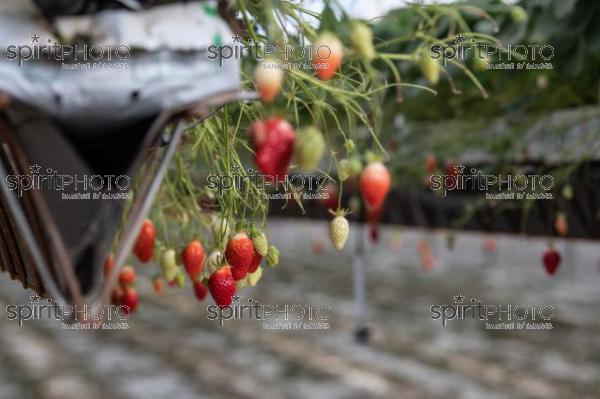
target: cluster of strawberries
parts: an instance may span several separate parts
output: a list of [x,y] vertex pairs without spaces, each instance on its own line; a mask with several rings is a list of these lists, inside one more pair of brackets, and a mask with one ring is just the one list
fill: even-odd
[[[118,284],[112,289],[110,301],[114,305],[119,306],[119,309],[126,314],[134,313],[138,307],[139,301],[138,294],[134,286],[136,279],[136,274],[135,270],[132,266],[126,265],[121,270],[118,277]],[[147,263],[152,259],[156,234],[156,230],[154,224],[147,219],[143,224],[135,244],[134,251],[139,260],[143,263]],[[110,278],[114,267],[114,258],[112,254],[107,257],[104,263],[104,268],[103,270],[105,278]]]
[[[118,283],[113,289],[111,295],[111,303],[114,305],[119,306],[119,309],[125,314],[133,313],[137,308],[139,300],[137,292],[134,286],[136,278],[135,270],[130,266],[124,266],[119,274]],[[105,261],[104,266],[104,275],[108,278],[112,272],[114,265],[114,259],[111,254]]]
[[[327,80],[332,79],[340,67],[342,62],[343,54],[343,46],[339,39],[333,34],[329,32],[324,32],[316,38],[313,47],[312,61],[315,73],[321,80]],[[265,103],[270,103],[275,100],[280,91],[284,81],[284,69],[282,64],[276,59],[267,59],[256,66],[253,77],[256,87],[261,99]]]
[[[325,151],[325,142],[321,133],[316,127],[311,126],[300,129],[297,135],[289,123],[278,117],[273,117],[255,122],[250,126],[249,135],[254,148],[255,162],[262,174],[283,180],[287,174],[290,163],[293,156],[301,171],[308,172],[317,167]],[[360,174],[360,189],[369,214],[373,215],[371,220],[375,228],[383,209],[383,203],[388,193],[391,182],[390,174],[381,162],[373,162],[363,169],[359,156],[354,156],[348,159],[342,159],[338,165],[338,174],[341,181]],[[329,80],[334,78],[342,63],[344,47],[336,35],[325,30],[317,36],[313,43],[312,62],[316,76],[322,80]],[[284,69],[277,60],[269,59],[257,65],[254,74],[254,82],[263,103],[273,102],[281,90],[284,80]],[[349,39],[354,54],[368,63],[377,56],[373,44],[372,31],[366,24],[356,21],[351,24]],[[330,239],[337,249],[343,249],[349,234],[349,224],[345,216],[348,212],[342,208],[331,212],[334,217],[329,226]],[[348,153],[353,151],[354,145],[351,139],[346,142]]]
[[[279,263],[279,253],[276,247],[268,244],[265,234],[254,226],[247,231],[239,231],[227,239],[224,254],[216,248],[207,256],[200,240],[193,240],[183,249],[180,259],[184,269],[178,265],[175,249],[164,250],[160,259],[161,274],[155,277],[153,281],[155,291],[161,295],[164,289],[163,278],[167,280],[170,286],[185,287],[186,274],[193,284],[193,290],[198,300],[203,301],[209,291],[217,306],[224,306],[230,305],[237,289],[255,285],[262,276],[261,264],[264,258],[269,266],[274,267]],[[136,279],[136,273],[132,266],[126,265],[120,272],[117,285],[113,289],[110,302],[116,305],[122,305],[121,309],[126,313],[134,312],[138,305],[138,296],[133,286]],[[145,220],[137,238],[133,251],[140,263],[148,263],[153,259],[155,251],[156,229],[151,220]],[[229,227],[223,219],[215,218],[211,227],[216,240],[220,241],[229,236]],[[107,258],[104,267],[105,277],[109,277],[115,264],[112,255]]]
[[[197,298],[202,301],[209,291],[217,305],[226,306],[230,304],[237,288],[255,285],[262,273],[260,265],[265,257],[269,266],[276,266],[279,255],[276,248],[268,245],[265,234],[255,228],[238,231],[231,235],[226,221],[217,217],[212,226],[215,242],[219,242],[224,252],[217,249],[206,255],[200,240],[192,240],[183,250],[180,257],[183,269],[178,264],[178,258],[174,249],[163,249],[160,258],[161,274],[153,279],[155,291],[162,293],[164,289],[163,278],[171,285],[185,286],[186,274],[193,283],[193,288]],[[262,174],[275,179],[285,180],[293,157],[300,170],[308,172],[316,168],[325,152],[326,144],[322,132],[314,126],[303,127],[296,132],[288,122],[277,116],[253,122],[249,129],[249,136],[253,145],[255,162]],[[341,180],[360,174],[360,189],[369,213],[380,215],[391,183],[390,174],[381,162],[373,162],[363,169],[359,157],[340,161],[339,172]],[[323,81],[334,78],[342,63],[344,47],[339,39],[331,32],[323,32],[314,40],[312,60],[316,76]],[[281,90],[284,79],[284,70],[277,60],[264,60],[255,70],[254,81],[263,103],[273,102]],[[130,312],[136,310],[138,302],[133,283],[135,279],[135,272],[131,266],[125,266],[119,276],[119,285],[113,289],[112,301],[116,304],[126,304]],[[367,25],[357,22],[352,25],[350,40],[354,53],[369,62],[375,58],[375,52],[372,42],[372,32]],[[149,219],[143,223],[133,251],[141,263],[147,263],[153,258],[155,251],[156,228]],[[349,234],[349,223],[344,209],[336,209],[329,229],[331,241],[337,249],[343,249]]]

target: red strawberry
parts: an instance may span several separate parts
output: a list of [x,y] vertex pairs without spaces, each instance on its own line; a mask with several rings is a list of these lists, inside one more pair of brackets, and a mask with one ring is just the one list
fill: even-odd
[[208,289],[205,284],[200,280],[196,280],[198,281],[195,281],[193,286],[194,292],[198,300],[201,301],[205,298],[208,291]]
[[255,161],[262,174],[281,180],[285,179],[293,152],[295,140],[295,133],[291,125],[283,119],[276,117],[272,117],[264,121],[257,121],[252,124],[250,128],[249,133],[253,143],[255,154]]
[[248,272],[249,266],[247,268],[239,267],[234,268],[232,267],[231,271],[234,281],[238,281],[244,279],[246,276]]
[[546,270],[551,276],[555,273],[559,266],[561,261],[561,255],[554,248],[550,247],[546,251],[543,256],[543,262]]
[[142,227],[139,234],[134,247],[134,253],[138,258],[140,262],[145,263],[149,262],[153,255],[155,238],[156,236],[156,230],[154,225],[151,220],[146,219],[143,223]]
[[315,74],[322,80],[328,80],[333,77],[341,65],[343,54],[343,48],[342,44],[336,36],[326,31],[317,38],[313,46],[312,62],[315,70]]
[[201,274],[203,270],[203,266],[205,255],[204,249],[201,244],[198,240],[192,240],[187,246],[184,250],[182,256],[182,260],[186,271],[192,280],[195,280],[197,276]]
[[168,281],[168,286],[171,287],[175,287],[177,283],[175,279],[171,279],[173,280]]
[[367,207],[374,208],[380,207],[383,203],[389,191],[391,184],[391,177],[389,172],[383,164],[379,162],[374,162],[365,167],[360,178],[360,189],[363,199],[367,205]]
[[236,292],[235,283],[232,276],[230,266],[226,265],[214,272],[209,279],[208,286],[213,299],[218,306],[223,307],[230,305],[232,302],[232,298]]
[[568,231],[568,223],[566,217],[564,213],[558,213],[556,217],[554,226],[556,231],[559,236],[563,237],[567,235]]
[[426,167],[426,171],[430,173],[433,173],[437,167],[437,162],[435,157],[432,153],[428,153],[426,156],[426,161],[425,159]]
[[153,286],[156,293],[160,295],[163,293],[164,289],[164,283],[162,278],[158,276],[153,279]]
[[130,266],[126,265],[122,269],[119,275],[119,283],[120,283],[122,287],[126,287],[134,283],[136,278],[136,274],[134,269]]
[[110,276],[111,273],[114,268],[114,258],[112,254],[110,254],[106,259],[103,265],[103,273],[105,278]]
[[123,298],[122,296],[121,305],[125,306],[121,309],[124,314],[129,314],[135,312],[137,308],[139,299],[138,300],[138,295],[136,291],[133,287],[127,287],[124,291]]
[[124,290],[123,289],[120,285],[116,285],[112,290],[111,293],[110,302],[114,305],[120,305],[123,299],[124,294]]
[[234,279],[236,281],[243,279],[246,275],[251,264],[254,254],[254,249],[253,242],[245,232],[240,232],[236,234],[228,241],[225,252],[225,256],[227,261],[231,267],[231,272]]
[[248,273],[254,273],[258,268],[263,258],[259,253],[255,251],[250,265],[248,269]]

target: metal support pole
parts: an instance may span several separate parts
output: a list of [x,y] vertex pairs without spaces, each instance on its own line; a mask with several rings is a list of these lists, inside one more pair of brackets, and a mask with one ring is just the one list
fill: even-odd
[[352,262],[353,272],[353,284],[355,304],[356,320],[355,339],[360,343],[365,343],[369,342],[370,332],[367,322],[366,284],[365,275],[365,254],[364,231],[364,224],[357,223],[355,238],[354,255]]

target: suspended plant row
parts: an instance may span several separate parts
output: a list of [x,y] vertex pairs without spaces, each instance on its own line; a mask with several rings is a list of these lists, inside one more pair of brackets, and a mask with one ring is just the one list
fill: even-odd
[[[331,201],[330,239],[335,249],[343,249],[351,228],[342,201],[346,184],[356,185],[361,192],[362,203],[373,223],[380,217],[389,191],[397,176],[389,171],[390,155],[382,142],[383,106],[391,92],[398,103],[405,104],[418,90],[431,97],[436,95],[435,85],[453,84],[451,75],[438,60],[432,58],[428,49],[435,44],[451,42],[458,33],[496,44],[495,37],[474,33],[465,21],[466,15],[491,20],[486,12],[471,6],[454,5],[414,6],[407,8],[416,22],[404,35],[383,41],[373,37],[372,22],[353,19],[335,2],[328,3],[322,13],[315,13],[296,1],[240,1],[235,6],[241,44],[258,48],[270,45],[311,46],[300,66],[289,68],[281,53],[243,60],[244,88],[258,92],[261,102],[241,102],[226,106],[190,131],[180,148],[151,213],[140,233],[134,252],[140,263],[154,262],[160,265],[154,280],[155,290],[161,293],[165,284],[184,288],[189,281],[200,301],[210,292],[217,305],[228,306],[237,290],[257,283],[263,272],[262,265],[277,266],[280,251],[269,243],[267,219],[271,194],[289,194],[285,207],[291,202],[302,209],[305,186],[290,183],[290,176],[320,176],[326,183],[317,188]],[[138,306],[134,287],[135,270],[125,267],[113,292],[112,302],[127,305],[132,311]],[[467,64],[452,63],[479,91],[482,97],[489,96]],[[419,84],[403,78],[404,64],[419,71]],[[412,42],[410,52],[395,52],[395,43]],[[109,272],[113,264],[109,257],[104,268]]]

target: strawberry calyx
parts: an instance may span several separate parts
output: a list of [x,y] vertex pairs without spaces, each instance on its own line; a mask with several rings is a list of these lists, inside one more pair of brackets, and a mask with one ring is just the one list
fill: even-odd
[[328,210],[330,214],[331,214],[335,217],[340,216],[345,217],[350,214],[352,213],[352,211],[347,209],[342,208],[338,208],[337,210],[330,209]]

